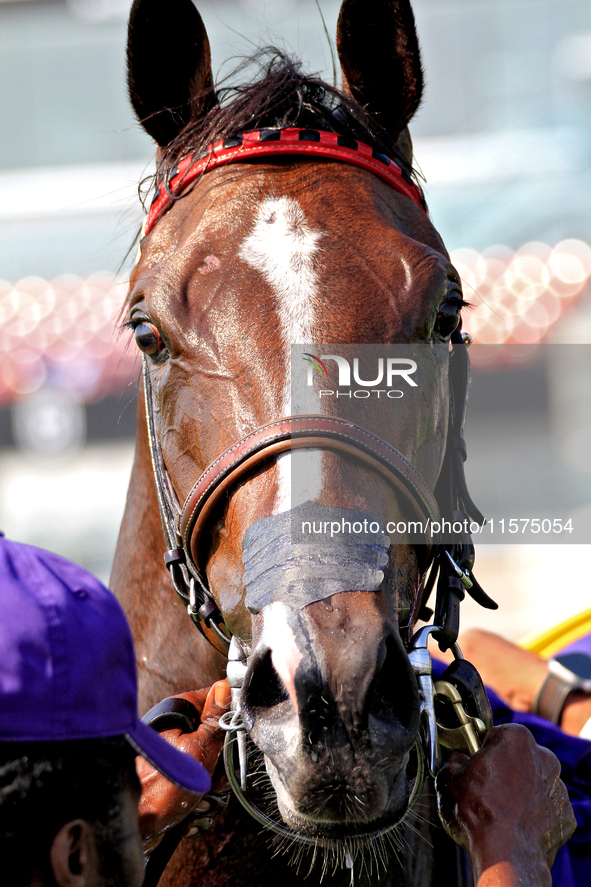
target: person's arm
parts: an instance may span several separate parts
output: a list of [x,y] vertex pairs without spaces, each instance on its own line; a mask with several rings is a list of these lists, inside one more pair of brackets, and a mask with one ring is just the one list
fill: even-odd
[[537,745],[530,732],[524,726],[512,724],[491,728],[486,735],[481,750],[472,758],[455,752],[439,773],[436,782],[440,818],[448,834],[470,854],[473,864],[475,884],[479,887],[552,887],[550,870],[557,852],[574,832],[576,823],[566,788],[560,779],[560,764],[552,752]]
[[[527,712],[531,711],[534,700],[547,674],[547,662],[534,653],[525,650],[495,634],[479,629],[469,629],[460,636],[459,643],[464,655],[479,671],[486,685],[490,687],[515,711]],[[574,692],[567,699],[561,717],[560,726],[565,732],[577,736],[591,717],[591,697],[588,693]]]
[[[139,805],[139,819],[144,851],[149,854],[160,842],[167,831],[193,813],[205,816],[209,809],[209,803],[201,797],[187,793],[170,782],[142,758],[137,758],[136,767],[142,790]],[[189,754],[205,766],[212,775],[223,746],[225,733],[219,726],[219,718],[230,708],[231,696],[227,681],[223,680],[206,689],[176,695],[193,703],[200,716],[201,723],[197,730],[191,733],[183,733],[178,729],[171,729],[160,732],[162,736],[180,750]],[[188,821],[186,836],[190,836],[198,830]]]

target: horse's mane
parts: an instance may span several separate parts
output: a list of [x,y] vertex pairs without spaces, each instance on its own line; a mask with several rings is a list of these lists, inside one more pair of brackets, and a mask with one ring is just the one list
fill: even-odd
[[[410,175],[416,176],[408,161],[396,148],[393,140],[375,118],[351,97],[317,76],[302,73],[300,63],[275,47],[267,47],[246,59],[216,88],[193,98],[194,107],[211,109],[188,123],[164,151],[158,167],[157,180],[168,182],[172,171],[180,159],[189,155],[197,158],[205,153],[209,145],[242,132],[265,128],[281,128],[293,126],[321,129],[351,136],[390,156]],[[257,75],[245,83],[237,85],[223,85],[254,65],[258,68]]]

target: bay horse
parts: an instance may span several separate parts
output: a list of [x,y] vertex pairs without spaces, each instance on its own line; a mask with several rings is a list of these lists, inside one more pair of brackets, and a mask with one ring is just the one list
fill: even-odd
[[[192,0],[133,0],[128,30],[128,81],[134,112],[157,145],[156,190],[140,242],[125,311],[143,360],[136,452],[111,581],[132,625],[138,658],[140,704],[146,709],[165,696],[211,683],[226,674],[227,652],[241,679],[235,681],[236,726],[261,759],[258,775],[275,806],[276,840],[234,801],[199,839],[183,841],[164,875],[166,885],[299,884],[306,873],[327,884],[427,885],[464,878],[459,853],[440,828],[429,780],[411,814],[406,815],[418,783],[417,739],[426,704],[408,643],[426,598],[425,573],[440,566],[437,619],[449,647],[457,634],[457,606],[465,586],[487,603],[470,578],[474,550],[466,533],[446,548],[433,538],[393,543],[383,528],[409,511],[429,517],[476,514],[463,483],[463,424],[467,388],[466,349],[461,332],[462,286],[431,220],[413,170],[408,124],[422,100],[422,68],[412,9],[406,0],[343,0],[336,42],[343,77],[340,90],[302,72],[285,54],[273,53],[258,79],[241,86],[215,90],[207,34]],[[343,346],[419,346],[429,351],[437,372],[420,390],[420,407],[404,411],[396,429],[377,409],[367,408],[365,428],[334,415],[290,415],[291,349],[312,342]],[[289,537],[289,522],[294,517],[369,520],[373,534],[361,547],[347,534],[329,563]],[[302,502],[292,496],[295,457],[307,452],[312,476]],[[306,352],[305,358],[326,369],[328,358]]]

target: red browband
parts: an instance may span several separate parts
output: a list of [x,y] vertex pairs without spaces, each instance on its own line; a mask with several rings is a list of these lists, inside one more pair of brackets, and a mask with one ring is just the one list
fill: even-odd
[[355,165],[374,173],[400,193],[408,197],[423,210],[427,212],[425,201],[420,189],[400,166],[388,157],[354,138],[336,133],[312,129],[289,128],[280,130],[258,130],[228,138],[213,145],[197,162],[190,156],[184,157],[173,170],[167,187],[161,182],[154,196],[146,221],[144,236],[148,235],[157,221],[171,206],[175,197],[203,173],[232,162],[267,156],[294,155],[318,156]]

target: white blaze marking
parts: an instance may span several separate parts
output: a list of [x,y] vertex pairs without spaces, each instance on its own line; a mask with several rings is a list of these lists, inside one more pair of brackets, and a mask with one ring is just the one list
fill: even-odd
[[298,647],[295,635],[287,620],[288,608],[280,602],[274,602],[263,609],[263,615],[264,623],[262,635],[259,643],[270,648],[273,666],[281,679],[297,710],[297,697],[295,687],[295,673],[302,658],[302,654]]
[[311,230],[300,204],[292,198],[284,196],[279,198],[266,198],[259,206],[253,230],[243,242],[239,251],[239,256],[262,274],[278,298],[278,312],[286,345],[313,342],[313,307],[317,291],[318,280],[313,261],[322,233]]
[[323,473],[322,469],[323,453],[318,450],[295,450],[292,452],[281,455],[277,460],[279,473],[279,489],[278,512],[289,510],[309,500],[314,501],[320,494],[323,484]]
[[[299,203],[290,196],[264,199],[259,205],[253,229],[243,242],[239,250],[239,257],[259,271],[273,291],[277,299],[277,310],[282,332],[283,345],[289,349],[291,345],[312,343],[314,339],[314,307],[318,291],[318,278],[314,265],[314,260],[322,233],[311,228]],[[279,488],[278,511],[285,511],[307,499],[314,499],[321,489],[320,453],[302,453],[297,453],[297,469],[293,476],[302,476],[303,467],[302,459],[310,463],[304,473],[307,481],[303,490],[292,488],[292,454],[287,454],[278,460],[279,472]],[[291,379],[288,372],[282,395],[281,415],[292,415],[291,394]],[[316,404],[307,412],[317,412]],[[289,355],[284,364],[290,366]]]

